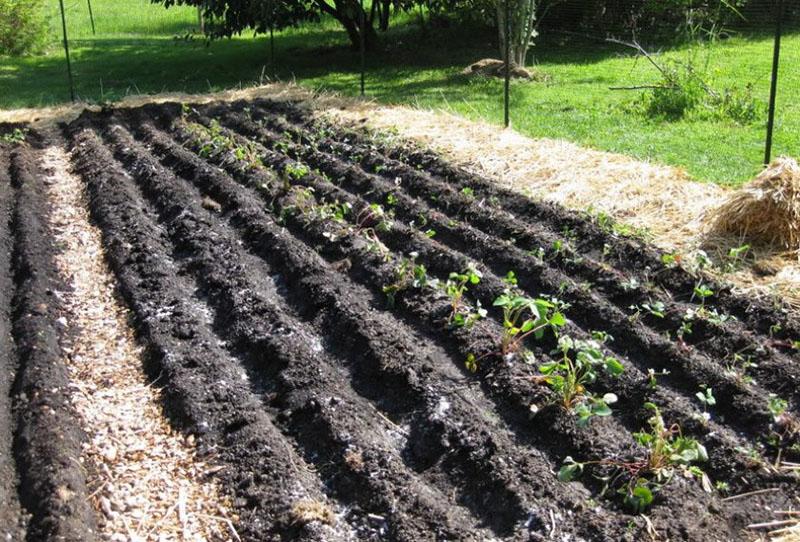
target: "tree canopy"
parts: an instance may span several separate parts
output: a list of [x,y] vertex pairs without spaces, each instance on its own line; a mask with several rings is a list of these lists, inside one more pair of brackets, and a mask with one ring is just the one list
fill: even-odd
[[230,37],[246,30],[252,30],[257,33],[265,33],[271,29],[278,30],[310,20],[317,20],[323,14],[331,16],[343,26],[354,48],[358,48],[363,34],[367,48],[373,47],[376,40],[375,24],[385,30],[388,26],[391,7],[396,10],[410,7],[425,0],[379,0],[364,3],[367,8],[362,12],[360,0],[150,0],[154,3],[162,3],[167,7],[178,4],[196,6],[200,9],[207,20],[215,22],[207,29],[210,37]]

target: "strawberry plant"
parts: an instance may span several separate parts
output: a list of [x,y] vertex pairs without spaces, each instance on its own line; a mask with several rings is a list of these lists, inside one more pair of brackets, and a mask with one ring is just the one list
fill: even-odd
[[451,307],[451,312],[448,318],[448,324],[454,327],[470,327],[479,319],[486,316],[487,312],[481,306],[479,301],[474,309],[464,302],[464,296],[468,289],[468,285],[474,285],[479,284],[482,277],[481,272],[471,265],[463,273],[451,272],[447,281],[442,285],[442,289],[450,301]]
[[706,299],[713,296],[714,292],[706,285],[700,282],[694,289],[692,299],[696,297],[700,299],[701,308],[705,308]]
[[599,369],[603,369],[612,376],[619,376],[624,370],[623,365],[615,358],[603,354],[600,342],[594,339],[586,340],[577,340],[565,335],[558,339],[558,350],[560,359],[542,364],[539,369],[542,374],[540,380],[547,384],[557,395],[562,406],[567,410],[575,413],[579,417],[578,425],[587,425],[593,416],[608,416],[612,413],[609,405],[617,401],[615,394],[609,393],[598,397],[586,388],[596,381]]
[[[537,338],[541,338],[548,327],[555,331],[566,324],[566,320],[562,313],[557,311],[553,303],[544,299],[536,299],[514,294],[509,288],[492,303],[496,307],[501,307],[503,311],[503,324],[504,332],[501,342],[501,352],[504,356],[518,351],[527,337],[533,335]],[[507,279],[512,279],[517,282],[511,271]]]
[[416,288],[422,288],[429,285],[436,285],[435,279],[428,278],[426,266],[416,263],[417,253],[412,252],[409,258],[403,258],[395,269],[393,282],[384,286],[382,290],[387,296],[387,302],[390,308],[394,307],[397,294],[411,287]]
[[652,403],[645,403],[645,408],[651,411],[652,415],[648,420],[649,429],[634,434],[636,441],[647,451],[644,457],[630,461],[622,461],[613,459],[579,462],[570,457],[565,458],[564,463],[558,473],[558,480],[565,482],[570,481],[579,476],[587,465],[596,465],[610,468],[609,486],[618,488],[618,493],[622,495],[627,506],[637,513],[642,513],[653,502],[655,493],[667,484],[677,472],[700,480],[704,490],[710,492],[713,487],[708,477],[696,464],[708,461],[708,457],[705,447],[695,439],[683,435],[680,427],[676,424],[668,427],[665,423],[658,407]]
[[300,180],[310,173],[310,171],[308,167],[300,163],[293,162],[285,165],[284,170],[284,174],[287,180]]
[[358,214],[356,218],[356,227],[359,231],[374,230],[385,232],[391,230],[392,213],[387,213],[380,204],[373,203],[368,206],[363,208]]

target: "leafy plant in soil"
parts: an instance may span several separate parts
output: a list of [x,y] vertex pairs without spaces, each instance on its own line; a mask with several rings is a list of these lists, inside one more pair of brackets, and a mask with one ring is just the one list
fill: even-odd
[[768,440],[770,444],[779,450],[779,459],[780,457],[780,451],[784,448],[786,444],[794,442],[796,447],[796,437],[800,432],[800,420],[796,416],[789,412],[789,402],[772,393],[768,396],[768,408],[773,417],[773,422]]
[[263,164],[252,142],[240,144],[231,136],[226,134],[218,121],[212,120],[209,127],[193,122],[186,122],[187,131],[193,136],[194,142],[197,146],[199,156],[207,158],[220,158],[224,161],[231,160],[243,162],[250,167],[262,169]]
[[477,302],[474,309],[464,302],[464,296],[468,289],[468,285],[478,285],[483,275],[476,268],[471,266],[461,273],[455,272],[450,273],[448,280],[442,286],[442,290],[450,300],[451,308],[451,312],[447,320],[449,325],[455,327],[471,327],[477,320],[486,316],[487,311],[481,307],[480,302]]
[[[555,331],[566,324],[566,320],[563,314],[557,310],[555,304],[545,299],[535,299],[513,293],[509,288],[492,303],[496,307],[501,307],[503,311],[503,325],[504,331],[501,341],[501,353],[505,356],[519,351],[527,337],[532,335],[538,339],[542,338],[546,329],[550,328]],[[507,283],[512,280],[517,281],[511,271],[506,278]]]
[[575,413],[579,417],[578,424],[584,426],[595,416],[609,416],[612,412],[609,405],[617,401],[617,396],[610,392],[598,397],[587,388],[597,380],[598,370],[604,370],[612,376],[619,376],[624,370],[623,365],[615,358],[604,355],[600,341],[596,339],[580,340],[565,335],[559,338],[557,351],[560,355],[560,359],[542,364],[539,369],[542,374],[539,380],[547,384],[557,395],[562,406],[567,410]]
[[621,461],[614,459],[604,459],[595,461],[579,462],[570,457],[565,458],[563,465],[558,473],[558,479],[566,483],[581,475],[587,465],[594,465],[610,468],[611,472],[607,482],[607,487],[615,489],[623,498],[626,505],[634,512],[640,513],[647,509],[654,500],[655,494],[677,474],[700,480],[704,490],[710,492],[712,488],[711,481],[697,464],[706,462],[708,458],[705,447],[695,439],[683,435],[680,427],[676,424],[667,427],[657,406],[652,403],[645,403],[645,408],[651,411],[652,415],[648,420],[648,429],[634,434],[635,439],[646,451],[644,457],[630,461]]
[[386,285],[381,288],[387,297],[387,303],[390,308],[394,307],[397,295],[401,292],[409,288],[422,288],[429,285],[435,286],[437,281],[428,277],[426,266],[416,263],[417,253],[412,251],[409,258],[402,258],[400,262],[396,267],[394,271],[394,281]]

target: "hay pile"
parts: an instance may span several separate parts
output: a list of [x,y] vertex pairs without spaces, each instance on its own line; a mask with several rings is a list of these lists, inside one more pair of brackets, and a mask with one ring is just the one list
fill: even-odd
[[754,244],[770,246],[789,251],[800,251],[800,166],[795,159],[781,157],[772,162],[756,179],[727,198],[724,203],[709,213],[710,235],[734,235]]

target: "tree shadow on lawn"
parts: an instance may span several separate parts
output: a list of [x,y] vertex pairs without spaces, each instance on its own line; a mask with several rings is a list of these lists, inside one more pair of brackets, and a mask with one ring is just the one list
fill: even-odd
[[[169,37],[132,37],[74,40],[73,45],[73,66],[78,96],[89,101],[115,100],[129,94],[152,93],[168,91],[202,92],[253,84],[261,79],[262,74],[284,80],[308,80],[315,85],[351,94],[358,92],[352,80],[357,75],[360,65],[359,55],[348,46],[344,32],[337,29],[309,27],[287,31],[276,36],[276,64],[274,72],[269,65],[269,40],[265,37],[222,40],[207,46],[202,39],[186,40]],[[465,92],[481,92],[483,87],[466,88],[471,82],[457,75],[465,66],[481,58],[497,56],[496,37],[492,30],[480,25],[421,30],[417,24],[399,25],[386,34],[379,49],[368,54],[367,64],[370,92],[374,97],[401,101],[419,95],[458,99]],[[69,100],[64,57],[54,50],[50,55],[25,59],[0,59],[0,107],[37,106],[64,102]],[[537,58],[549,67],[563,64],[587,66],[625,54],[618,45],[589,42],[577,37],[566,41],[545,39],[534,50]]]

